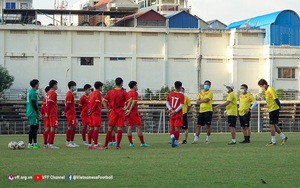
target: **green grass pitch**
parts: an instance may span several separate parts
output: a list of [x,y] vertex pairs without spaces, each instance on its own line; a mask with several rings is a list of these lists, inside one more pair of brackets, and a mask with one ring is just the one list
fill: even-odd
[[[81,135],[76,135],[75,141],[80,144],[79,148],[64,148],[65,135],[57,135],[55,143],[62,148],[56,150],[52,149],[39,149],[9,150],[7,146],[8,142],[22,140],[27,143],[27,135],[0,135],[0,187],[53,187],[57,188],[62,187],[181,187],[279,187],[299,187],[300,163],[300,133],[287,133],[288,141],[284,146],[280,146],[281,138],[277,135],[277,146],[268,147],[264,146],[270,141],[270,133],[252,133],[250,144],[226,145],[230,140],[230,134],[212,134],[210,144],[204,144],[204,134],[200,138],[200,143],[196,145],[191,144],[193,137],[189,134],[189,143],[173,150],[168,143],[170,139],[168,134],[145,134],[145,140],[152,146],[148,148],[140,148],[138,137],[134,135],[136,147],[130,149],[126,135],[124,133],[120,151],[111,146],[108,150],[89,150],[81,144]],[[16,180],[10,181],[7,176],[11,175],[32,176],[36,174],[62,176],[69,174],[87,176],[103,175],[113,176],[113,180],[44,180],[40,181],[28,180]],[[237,136],[237,141],[243,140],[240,132]],[[42,144],[42,136],[39,134],[38,141]],[[99,139],[103,142],[105,135],[100,135]],[[262,185],[261,179],[267,183]]]

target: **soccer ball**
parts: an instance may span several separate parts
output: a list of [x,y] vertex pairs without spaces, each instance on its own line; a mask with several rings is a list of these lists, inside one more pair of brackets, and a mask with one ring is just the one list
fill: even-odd
[[18,147],[18,143],[14,141],[11,141],[10,143],[9,141],[8,148],[12,150],[16,150]]
[[25,149],[26,146],[24,142],[23,141],[19,141],[18,144],[18,149]]

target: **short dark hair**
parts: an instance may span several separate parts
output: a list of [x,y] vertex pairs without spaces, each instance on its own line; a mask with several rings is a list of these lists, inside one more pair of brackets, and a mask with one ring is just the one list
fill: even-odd
[[267,81],[265,79],[261,79],[258,81],[258,85],[268,85]]
[[103,83],[99,81],[96,81],[94,85],[95,89],[98,89],[103,86]]
[[245,84],[240,85],[244,87],[247,89],[248,89],[248,86]]
[[211,82],[208,80],[204,81],[204,85],[206,83],[209,83],[211,86]]
[[55,84],[56,85],[58,82],[55,80],[50,80],[49,84],[50,88],[53,88]]
[[85,84],[83,88],[85,90],[86,90],[92,87],[90,84]]
[[34,79],[30,81],[30,85],[32,88],[36,86],[39,82],[37,79]]
[[128,85],[131,90],[135,85],[136,87],[137,83],[136,81],[130,81]]
[[180,89],[182,86],[182,82],[178,81],[177,80],[174,84],[174,85],[176,89]]
[[72,86],[76,86],[76,82],[75,81],[71,81],[68,83],[68,87],[70,90]]
[[45,93],[46,93],[50,90],[50,86],[46,86],[48,87],[45,87]]
[[115,79],[115,83],[118,87],[119,86],[123,83],[123,79],[120,77],[119,77]]

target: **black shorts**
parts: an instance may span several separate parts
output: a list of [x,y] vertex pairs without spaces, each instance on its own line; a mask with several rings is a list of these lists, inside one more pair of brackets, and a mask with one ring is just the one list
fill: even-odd
[[237,116],[228,116],[228,123],[229,127],[234,127],[235,129],[236,125]]
[[269,112],[269,124],[278,124],[279,120],[279,109],[277,110],[275,110],[271,112]]
[[186,130],[187,128],[188,130],[188,116],[186,112],[184,115],[183,113],[183,124],[182,129]]
[[249,127],[250,123],[251,113],[250,112],[242,116],[239,116],[240,122],[240,126],[243,127]]
[[212,117],[212,112],[211,111],[207,112],[199,113],[198,118],[197,125],[205,126],[206,125],[210,126],[211,125]]

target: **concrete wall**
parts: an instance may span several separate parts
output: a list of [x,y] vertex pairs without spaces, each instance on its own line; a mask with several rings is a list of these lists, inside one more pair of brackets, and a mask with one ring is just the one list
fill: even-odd
[[[207,80],[212,81],[212,89],[224,91],[224,83],[233,82],[238,89],[240,84],[246,83],[252,89],[258,89],[257,82],[260,78],[264,78],[277,88],[299,90],[299,68],[300,48],[287,46],[275,47],[263,45],[263,30],[200,30],[185,30],[161,28],[129,28],[73,27],[4,25],[0,29],[0,54],[0,64],[6,67],[15,78],[13,88],[28,88],[30,79],[36,78],[40,80],[43,89],[51,79],[56,79],[62,92],[67,91],[67,82],[74,79],[80,88],[87,83],[93,84],[97,79],[103,82],[112,80],[119,76],[123,77],[125,88],[130,80],[137,80],[140,91],[147,88],[158,91],[163,85],[173,86],[174,81],[181,80],[187,91],[196,95],[200,84]],[[296,71],[296,79],[278,79],[278,67],[294,67]],[[93,65],[81,65],[80,57],[94,57]],[[254,34],[250,36],[249,32]]]

